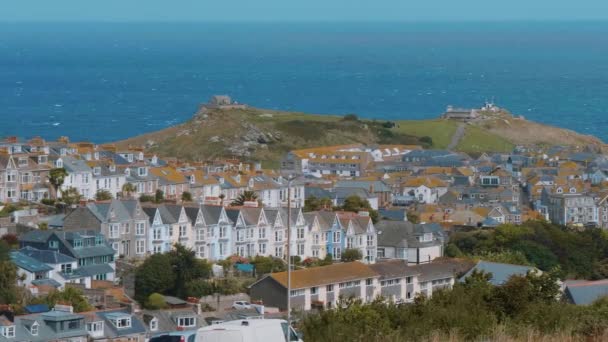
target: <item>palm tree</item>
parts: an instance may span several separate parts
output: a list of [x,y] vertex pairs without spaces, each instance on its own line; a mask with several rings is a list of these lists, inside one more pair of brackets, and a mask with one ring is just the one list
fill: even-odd
[[252,202],[257,201],[258,197],[258,195],[253,191],[251,191],[247,190],[240,194],[231,204],[233,206],[241,206],[245,204],[245,202]]
[[125,193],[126,193],[126,197],[131,197],[131,194],[137,191],[137,189],[134,184],[130,183],[125,183],[122,187],[122,192]]
[[64,184],[65,179],[68,175],[68,173],[65,168],[61,167],[63,168],[55,168],[50,170],[48,178],[49,182],[53,188],[54,190],[56,200],[58,197],[58,191],[60,187]]

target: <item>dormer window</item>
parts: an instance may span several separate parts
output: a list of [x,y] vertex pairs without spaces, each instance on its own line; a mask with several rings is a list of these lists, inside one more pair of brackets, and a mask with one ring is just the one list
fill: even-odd
[[13,325],[9,326],[6,326],[2,327],[2,336],[6,337],[7,338],[14,338],[15,336],[15,326]]
[[62,168],[63,166],[63,161],[60,159],[58,159],[55,164],[56,164],[57,169],[58,168]]
[[190,178],[190,182],[191,184],[195,184],[195,175],[191,175]]
[[58,249],[59,245],[58,247],[58,241],[54,240],[52,240],[48,242],[49,248],[54,249]]
[[569,192],[572,193],[576,193],[576,191],[577,193],[576,188],[573,187],[569,189]]
[[74,248],[82,248],[83,246],[83,241],[80,239],[75,239],[73,242]]
[[119,314],[109,314],[108,317],[112,324],[119,329],[123,329],[130,328],[131,326],[131,316],[129,315],[123,314],[117,313]]
[[148,169],[145,167],[139,167],[138,170],[138,175],[144,177],[142,176],[147,176],[148,172]]
[[42,155],[38,156],[38,163],[40,164],[44,164],[48,162],[48,157],[45,155]]
[[185,328],[190,327],[194,327],[196,324],[196,319],[193,317],[179,317],[177,321],[178,325],[178,327],[182,327]]
[[563,189],[560,187],[561,188],[557,188],[556,193],[560,194],[563,193]]
[[60,155],[62,156],[66,156],[67,154],[67,149],[65,148],[61,148],[60,151]]
[[93,172],[94,175],[100,175],[101,173],[101,167],[94,167]]
[[95,160],[99,160],[99,152],[94,152],[94,158]]
[[110,172],[115,172],[116,170],[116,166],[113,164],[112,163],[109,167]]
[[31,325],[30,330],[31,335],[36,336],[38,335],[38,330],[39,326],[37,322],[35,322]]
[[150,331],[157,331],[158,329],[158,320],[157,318],[153,318],[150,322],[149,325]]
[[28,165],[28,158],[26,157],[21,157],[18,159],[18,163],[19,167],[29,166]]

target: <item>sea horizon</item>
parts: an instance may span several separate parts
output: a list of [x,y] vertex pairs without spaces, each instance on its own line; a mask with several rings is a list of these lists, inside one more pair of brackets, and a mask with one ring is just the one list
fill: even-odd
[[297,22],[251,21],[235,27],[232,22],[88,22],[0,22],[0,116],[7,119],[0,131],[0,136],[42,136],[50,140],[65,135],[75,140],[89,140],[101,143],[125,139],[186,121],[213,94],[228,94],[238,101],[258,108],[340,115],[354,113],[364,118],[387,120],[429,119],[439,117],[447,105],[476,108],[492,98],[500,106],[534,121],[567,128],[608,141],[608,81],[608,20],[545,21],[507,20],[498,22],[470,21],[387,21],[303,21]]

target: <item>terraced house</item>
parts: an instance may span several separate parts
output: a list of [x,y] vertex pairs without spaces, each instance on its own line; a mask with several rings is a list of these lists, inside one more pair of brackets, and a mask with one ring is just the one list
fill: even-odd
[[263,208],[245,207],[233,208],[226,209],[227,216],[234,224],[234,250],[236,254],[245,257],[252,257],[256,255],[268,255],[271,253],[270,248],[270,234],[271,230]]
[[198,257],[214,261],[225,259],[234,253],[232,245],[233,239],[233,222],[229,219],[223,206],[204,206],[185,207],[186,214],[192,223],[195,237],[194,248]]

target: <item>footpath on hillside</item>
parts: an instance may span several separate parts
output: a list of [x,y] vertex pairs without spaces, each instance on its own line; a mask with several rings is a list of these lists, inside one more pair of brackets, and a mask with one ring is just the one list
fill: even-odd
[[451,139],[451,141],[447,148],[447,150],[453,150],[459,144],[460,140],[464,137],[465,129],[465,125],[464,123],[460,123],[457,128]]

